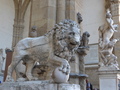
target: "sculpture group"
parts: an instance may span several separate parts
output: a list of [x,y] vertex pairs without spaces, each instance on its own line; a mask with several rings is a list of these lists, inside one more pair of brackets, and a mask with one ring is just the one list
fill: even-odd
[[[7,76],[6,81],[13,81],[12,75],[14,68],[16,71],[16,73],[18,77],[17,81],[23,81],[27,80],[31,81],[32,80],[36,80],[41,79],[48,80],[52,77],[53,80],[58,83],[67,82],[67,81],[69,77],[70,70],[70,66],[68,62],[74,55],[75,51],[78,47],[80,44],[80,31],[79,27],[77,23],[71,20],[63,20],[63,21],[57,24],[56,24],[54,28],[44,35],[39,37],[33,38],[26,38],[20,41],[19,41],[14,50],[13,56],[12,58],[12,62],[9,67]],[[26,69],[25,73],[21,74],[18,69],[17,66],[22,61],[23,63],[26,67]],[[40,75],[38,77],[36,74],[36,78],[33,74],[34,70],[36,70],[36,73]],[[36,63],[40,63],[39,64],[37,68]],[[44,78],[40,77],[43,75],[41,74],[44,74]],[[38,67],[38,71],[37,69]],[[56,69],[53,69],[54,68]]]
[[106,23],[103,25],[99,27],[99,47],[100,59],[103,63],[104,66],[111,67],[116,67],[114,68],[119,69],[118,66],[117,59],[117,55],[116,57],[113,53],[113,50],[114,46],[118,40],[119,39],[114,39],[112,38],[115,32],[117,32],[117,30],[116,30],[118,26],[119,25],[114,24],[114,21],[112,20],[112,16],[109,9],[108,9],[106,13]]

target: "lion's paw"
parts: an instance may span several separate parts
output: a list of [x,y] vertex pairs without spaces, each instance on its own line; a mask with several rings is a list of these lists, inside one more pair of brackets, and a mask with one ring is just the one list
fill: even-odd
[[28,81],[34,81],[39,79],[36,77],[32,77],[28,79],[30,80]]
[[15,81],[20,82],[27,81],[27,78],[19,78]]
[[32,80],[38,80],[38,78],[36,77],[32,77],[31,81]]
[[7,76],[5,81],[8,82],[14,82],[14,79],[9,75]]

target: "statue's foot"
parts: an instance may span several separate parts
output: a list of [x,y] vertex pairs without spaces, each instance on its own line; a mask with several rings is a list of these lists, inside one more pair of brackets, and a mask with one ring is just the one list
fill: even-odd
[[14,82],[14,79],[9,75],[7,75],[5,82]]
[[27,81],[27,78],[19,78],[15,81],[20,82]]
[[32,81],[37,80],[39,79],[36,77],[32,77],[31,80],[34,80]]
[[29,76],[28,75],[28,80],[30,81],[34,81],[39,79],[37,77]]

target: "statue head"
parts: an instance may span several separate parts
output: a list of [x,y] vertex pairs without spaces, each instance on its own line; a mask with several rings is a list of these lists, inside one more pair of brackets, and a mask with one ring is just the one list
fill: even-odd
[[57,30],[56,31],[55,35],[58,41],[62,41],[61,40],[66,42],[67,45],[74,48],[75,47],[80,45],[80,30],[78,25],[75,21],[64,19],[66,20],[64,20],[59,23],[55,25],[55,29],[53,30]]
[[84,36],[90,37],[90,35],[87,31],[83,33],[83,37]]
[[78,23],[80,24],[83,20],[81,15],[78,11],[77,15]]
[[33,33],[35,31],[37,31],[37,27],[35,26],[33,26],[32,29]]
[[111,14],[109,9],[107,9],[106,16],[106,18],[112,18],[112,14]]

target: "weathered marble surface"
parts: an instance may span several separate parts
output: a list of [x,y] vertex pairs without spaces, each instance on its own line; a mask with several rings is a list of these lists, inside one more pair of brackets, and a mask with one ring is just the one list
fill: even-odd
[[10,82],[12,83],[8,82],[5,82],[0,85],[0,90],[80,90],[80,86],[76,84],[57,84],[51,83],[48,81],[27,81],[25,82]]
[[[17,71],[16,72],[16,76],[19,77],[15,80],[18,81],[22,81],[45,80],[50,80],[51,78],[52,77],[55,82],[63,83],[67,82],[69,78],[69,74],[71,70],[70,68],[69,61],[73,58],[75,54],[75,50],[79,47],[80,43],[80,30],[79,26],[75,21],[67,19],[64,20],[57,24],[55,24],[54,28],[47,33],[42,36],[34,38],[27,38],[20,40],[14,49],[13,55],[12,57],[12,61],[8,68],[8,71],[6,81],[14,81],[12,77],[13,70]],[[22,62],[24,63],[22,64],[26,66],[25,72],[21,72],[18,67],[20,62]],[[36,74],[39,74],[35,76],[32,74],[35,73],[33,67],[37,65],[36,64],[38,61],[40,67],[37,68],[36,73]],[[86,41],[86,37],[85,38],[85,43]],[[83,35],[85,36],[87,35]]]
[[103,25],[99,27],[99,54],[101,63],[104,63],[99,65],[102,67],[103,66],[109,67],[113,67],[114,69],[114,66],[117,70],[119,69],[117,60],[117,56],[114,55],[113,52],[114,45],[120,40],[118,39],[114,39],[112,38],[115,32],[119,32],[115,29],[117,29],[118,25],[113,23],[115,22],[112,20],[112,16],[109,9],[108,9],[106,13],[106,23]]

